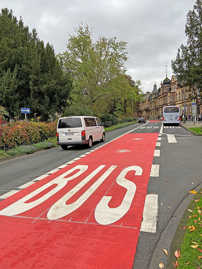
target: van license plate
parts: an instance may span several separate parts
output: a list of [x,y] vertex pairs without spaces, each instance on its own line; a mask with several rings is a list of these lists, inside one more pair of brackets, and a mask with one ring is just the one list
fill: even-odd
[[75,134],[72,132],[65,132],[65,134],[66,136]]

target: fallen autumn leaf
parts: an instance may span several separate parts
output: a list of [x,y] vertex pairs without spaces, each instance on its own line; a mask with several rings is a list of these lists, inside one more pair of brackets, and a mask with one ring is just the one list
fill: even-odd
[[162,268],[160,269],[164,268],[164,264],[162,263],[160,263],[159,266],[159,268]]
[[168,256],[168,252],[167,249],[162,249],[164,253],[164,254]]
[[179,258],[180,256],[180,250],[176,250],[174,254],[176,258]]

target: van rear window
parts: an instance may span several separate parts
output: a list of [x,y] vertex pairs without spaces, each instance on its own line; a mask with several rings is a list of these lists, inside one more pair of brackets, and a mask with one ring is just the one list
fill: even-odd
[[60,119],[59,121],[58,128],[73,128],[82,127],[82,123],[80,118],[68,118],[64,119]]
[[179,112],[179,108],[177,107],[167,107],[165,108],[164,109],[164,113],[178,113]]

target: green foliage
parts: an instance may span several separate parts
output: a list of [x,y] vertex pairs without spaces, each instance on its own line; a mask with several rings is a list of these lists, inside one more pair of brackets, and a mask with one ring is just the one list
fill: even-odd
[[56,112],[59,113],[63,112],[71,87],[71,82],[67,74],[64,74],[61,66],[55,55],[53,47],[49,43],[45,45],[38,37],[35,28],[30,33],[29,28],[24,26],[22,19],[18,20],[14,17],[12,12],[7,9],[2,9],[0,16],[0,105],[5,107],[9,113],[11,118],[21,118],[20,109],[22,107],[30,107],[31,109],[32,116],[37,117],[41,117],[42,120],[46,120],[50,117],[54,117]]
[[8,124],[9,125],[3,127],[2,133],[0,137],[0,148],[4,148],[6,149],[13,148],[20,145],[26,145],[35,143],[43,141],[50,137],[51,137],[55,136],[56,132],[56,122],[46,123],[26,122],[19,121],[14,123]]
[[136,108],[135,104],[138,100],[139,91],[139,85],[134,82],[130,77],[125,74],[124,64],[127,59],[126,42],[118,41],[116,37],[109,39],[102,37],[94,43],[88,26],[81,25],[76,33],[69,38],[67,46],[67,51],[58,56],[62,65],[64,70],[71,75],[73,85],[68,106],[65,112],[65,115],[73,115],[78,114],[82,115],[86,113],[101,116],[107,113],[113,114],[116,116],[127,113],[132,115]]
[[192,127],[188,129],[193,133],[197,135],[202,135],[202,127]]
[[200,190],[200,194],[196,196],[189,209],[191,213],[189,214],[186,225],[186,230],[184,238],[180,248],[181,254],[181,255],[178,260],[178,264],[179,264],[178,268],[181,269],[201,268],[201,238],[200,240],[201,234],[201,217],[202,199],[201,192]]
[[[197,88],[197,89],[202,90],[202,32],[202,0],[196,0],[193,10],[188,12],[187,17],[187,22],[185,27],[185,31],[187,38],[187,44],[180,47],[177,54],[176,59],[172,62],[172,66],[173,70],[177,77],[177,78],[182,84]],[[196,95],[196,92],[193,94]]]

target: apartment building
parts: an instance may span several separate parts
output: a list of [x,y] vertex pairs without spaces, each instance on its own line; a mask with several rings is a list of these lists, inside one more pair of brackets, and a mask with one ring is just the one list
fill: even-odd
[[156,84],[154,84],[152,92],[148,92],[144,94],[143,99],[140,103],[138,112],[139,116],[145,117],[147,119],[161,119],[163,111],[163,107],[169,105],[175,105],[179,107],[181,114],[185,114],[189,120],[197,114],[197,117],[202,119],[202,91],[200,92],[188,86],[185,87],[179,84],[177,80],[173,75],[170,80],[167,76],[161,83],[160,87],[158,89]]

